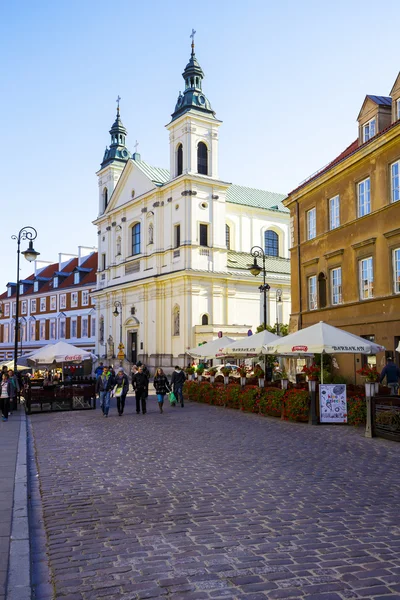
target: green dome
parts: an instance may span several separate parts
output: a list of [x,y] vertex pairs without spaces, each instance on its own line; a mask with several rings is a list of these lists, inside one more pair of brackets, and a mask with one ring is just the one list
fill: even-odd
[[109,132],[111,136],[111,141],[110,148],[106,147],[101,165],[101,169],[113,161],[127,162],[128,159],[131,158],[131,154],[125,145],[127,132],[126,128],[124,127],[120,118],[120,110],[118,105],[116,118]]

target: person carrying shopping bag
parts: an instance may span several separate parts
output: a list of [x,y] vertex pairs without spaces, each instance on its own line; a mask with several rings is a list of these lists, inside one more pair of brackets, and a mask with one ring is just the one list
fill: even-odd
[[168,379],[164,372],[162,368],[157,368],[154,379],[154,386],[156,393],[160,411],[161,415],[163,412],[164,396],[169,392],[171,392],[171,387],[169,383]]
[[122,415],[124,411],[126,396],[128,392],[129,388],[129,381],[127,376],[124,372],[122,367],[118,369],[116,377],[114,381],[115,385],[113,392],[113,396],[117,398],[117,408],[119,416],[123,416]]
[[186,380],[186,376],[183,370],[178,366],[176,366],[171,379],[171,384],[173,388],[173,392],[176,397],[177,401],[179,401],[182,407],[184,407],[183,389],[183,385]]
[[96,381],[96,391],[99,395],[100,401],[100,406],[103,412],[103,416],[108,417],[109,410],[110,406],[110,399],[111,391],[114,386],[114,379],[108,367],[103,367],[103,373]]

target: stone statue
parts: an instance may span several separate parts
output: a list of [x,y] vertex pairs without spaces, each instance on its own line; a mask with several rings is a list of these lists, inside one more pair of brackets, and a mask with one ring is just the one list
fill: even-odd
[[113,358],[114,356],[114,344],[113,337],[110,335],[107,342],[108,344],[108,349],[107,358]]

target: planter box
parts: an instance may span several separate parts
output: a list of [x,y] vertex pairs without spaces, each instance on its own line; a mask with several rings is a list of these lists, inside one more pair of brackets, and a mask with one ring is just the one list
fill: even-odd
[[240,377],[240,384],[243,388],[246,384],[246,377]]

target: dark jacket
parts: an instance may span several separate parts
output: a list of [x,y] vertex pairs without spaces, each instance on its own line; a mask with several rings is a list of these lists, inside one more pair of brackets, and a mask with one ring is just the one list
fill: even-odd
[[399,368],[393,363],[388,363],[384,368],[381,373],[380,380],[381,383],[385,377],[386,376],[387,383],[397,383],[399,382],[400,372]]
[[167,394],[167,392],[171,391],[170,385],[168,379],[165,375],[159,375],[155,377],[154,378],[154,386],[156,393],[156,394],[165,395]]
[[136,393],[148,395],[148,385],[149,381],[148,378],[144,372],[141,373],[137,372],[132,379],[132,384],[134,389]]
[[102,374],[96,381],[96,391],[97,393],[105,391],[110,391],[114,386],[114,378],[111,374],[106,377]]
[[[7,381],[7,396],[8,398],[12,398],[12,384],[9,378]],[[0,388],[0,396],[2,390]],[[3,382],[4,381],[1,381],[1,385]]]
[[122,394],[125,395],[128,393],[129,387],[129,382],[128,378],[126,374],[124,374],[120,376],[117,375],[114,381],[114,385],[118,387],[122,386],[123,390]]
[[20,390],[20,386],[17,378],[15,374],[13,376],[9,378],[9,381],[11,385],[10,391],[11,389],[10,398],[16,398],[18,393]]
[[174,370],[171,380],[171,385],[173,386],[174,390],[178,388],[183,386],[183,385],[186,380],[186,376],[183,370],[178,371]]

